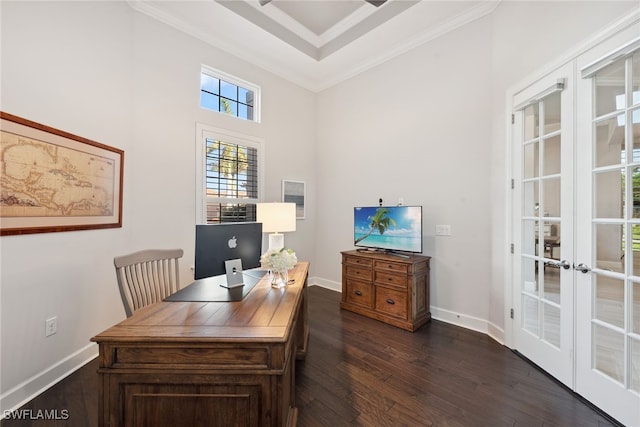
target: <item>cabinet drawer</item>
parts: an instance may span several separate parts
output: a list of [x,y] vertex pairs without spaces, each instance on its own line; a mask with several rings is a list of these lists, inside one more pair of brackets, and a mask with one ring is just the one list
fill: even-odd
[[385,272],[378,271],[374,271],[375,279],[374,279],[376,283],[381,283],[389,285],[393,285],[401,287],[406,290],[407,282],[407,275],[394,274]]
[[383,270],[400,273],[407,274],[408,270],[407,271],[408,265],[404,263],[400,263],[392,262],[384,260],[376,260],[374,264],[374,269],[379,270]]
[[406,320],[407,316],[407,293],[401,291],[378,286],[376,286],[375,293],[375,304],[374,309],[379,312]]
[[363,305],[372,308],[372,295],[373,295],[371,283],[364,282],[352,279],[347,279],[346,284],[346,293],[347,291],[346,300],[347,302],[352,303]]
[[373,260],[368,258],[359,257],[351,256],[345,256],[344,258],[344,262],[348,264],[350,264],[364,266],[370,267],[373,263]]
[[372,275],[372,271],[370,267],[366,267],[355,265],[346,264],[346,272],[347,276],[364,280],[370,281],[373,279]]

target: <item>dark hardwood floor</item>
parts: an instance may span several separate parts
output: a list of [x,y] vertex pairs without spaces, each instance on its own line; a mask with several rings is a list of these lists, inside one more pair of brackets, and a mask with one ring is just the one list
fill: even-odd
[[[309,308],[311,335],[307,357],[298,363],[296,370],[298,425],[304,427],[327,426],[492,426],[613,426],[615,422],[598,413],[587,404],[526,361],[485,335],[437,321],[433,321],[412,333],[339,309],[340,293],[312,286],[309,290]],[[88,427],[97,426],[97,361],[94,360],[27,404],[22,409],[30,409],[32,416],[43,415],[42,411],[55,411],[63,420],[3,420],[2,426],[45,426]]]

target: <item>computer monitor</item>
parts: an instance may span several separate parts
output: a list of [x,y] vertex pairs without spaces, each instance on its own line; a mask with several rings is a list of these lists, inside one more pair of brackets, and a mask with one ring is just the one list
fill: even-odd
[[195,242],[195,265],[194,278],[199,279],[226,274],[225,261],[235,259],[241,259],[243,270],[259,267],[262,247],[262,224],[255,222],[235,222],[231,223],[196,225]]

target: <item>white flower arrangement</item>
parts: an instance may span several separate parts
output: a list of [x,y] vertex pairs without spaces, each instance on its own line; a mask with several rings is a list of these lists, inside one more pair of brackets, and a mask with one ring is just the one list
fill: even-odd
[[263,268],[269,269],[275,271],[285,271],[294,267],[297,262],[297,258],[295,252],[290,249],[283,248],[275,250],[271,249],[266,252],[261,256],[260,261]]

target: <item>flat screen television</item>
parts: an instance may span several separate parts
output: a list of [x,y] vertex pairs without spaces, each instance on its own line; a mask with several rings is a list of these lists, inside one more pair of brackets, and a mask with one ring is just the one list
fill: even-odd
[[395,206],[354,207],[354,245],[358,247],[395,253],[422,253],[422,206],[408,206],[401,205]]
[[243,270],[259,267],[262,247],[262,223],[252,222],[233,222],[231,223],[196,225],[195,240],[195,250],[194,279],[200,279],[225,274],[225,261],[235,259],[241,259]]

